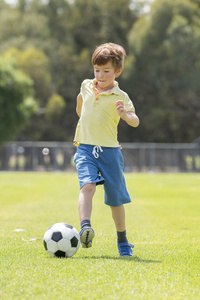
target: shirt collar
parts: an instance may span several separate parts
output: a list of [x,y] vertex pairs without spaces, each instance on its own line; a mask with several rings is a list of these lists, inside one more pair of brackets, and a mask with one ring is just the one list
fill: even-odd
[[[120,91],[119,86],[117,81],[114,81],[114,87],[111,89],[101,93],[102,94],[109,95],[114,94],[119,95],[120,93]],[[96,88],[96,83],[97,85],[96,79],[93,79],[92,82],[93,90],[94,88],[96,96],[98,94],[99,94],[98,90]]]

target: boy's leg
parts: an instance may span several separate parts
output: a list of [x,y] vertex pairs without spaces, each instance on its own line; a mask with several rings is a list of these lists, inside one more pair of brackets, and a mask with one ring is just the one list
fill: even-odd
[[92,184],[87,184],[82,187],[80,191],[78,203],[79,216],[80,222],[86,219],[89,219],[90,221],[92,209],[92,199],[96,190],[96,183],[90,183]]
[[79,199],[78,204],[79,216],[81,225],[80,238],[82,245],[83,248],[88,248],[92,246],[92,240],[94,237],[94,231],[91,227],[90,221],[92,209],[92,199],[96,189],[96,183],[90,183],[92,184],[87,184],[82,187],[80,191]]
[[125,210],[123,205],[122,205],[114,207],[112,206],[111,205],[112,216],[115,223],[115,225],[117,232],[117,237],[118,249],[121,257],[122,256],[132,256],[132,251],[133,245],[128,242],[128,240],[126,236],[125,217]]
[[111,206],[112,216],[115,223],[115,225],[117,232],[121,232],[125,231],[126,227],[125,229],[125,210],[123,205],[119,205],[121,206]]

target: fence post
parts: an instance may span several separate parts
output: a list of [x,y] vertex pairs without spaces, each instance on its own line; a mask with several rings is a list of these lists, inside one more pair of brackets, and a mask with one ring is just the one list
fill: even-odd
[[149,153],[149,165],[150,171],[154,171],[155,169],[155,144],[153,143],[150,144]]

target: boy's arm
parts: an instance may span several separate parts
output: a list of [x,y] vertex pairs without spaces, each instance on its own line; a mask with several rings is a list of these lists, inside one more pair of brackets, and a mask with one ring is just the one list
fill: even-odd
[[83,96],[79,93],[78,97],[77,95],[77,100],[76,111],[80,119],[81,113],[83,100],[82,97]]
[[116,103],[116,109],[120,117],[125,121],[126,121],[127,124],[133,127],[137,127],[139,124],[139,119],[137,115],[136,116],[135,112],[131,111],[126,111],[126,109],[125,108],[122,100],[118,100]]
[[126,116],[122,119],[125,120],[127,124],[133,127],[137,127],[139,124],[139,119],[137,115],[132,111],[128,111],[127,113],[126,111]]

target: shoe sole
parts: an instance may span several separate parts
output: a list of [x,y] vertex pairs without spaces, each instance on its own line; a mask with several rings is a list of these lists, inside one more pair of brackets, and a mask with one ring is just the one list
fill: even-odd
[[125,255],[120,255],[120,257],[132,257],[133,254],[127,254]]
[[88,248],[92,247],[92,241],[95,235],[95,234],[92,228],[87,228],[89,229],[86,229],[83,233],[80,238],[82,245],[83,248]]

